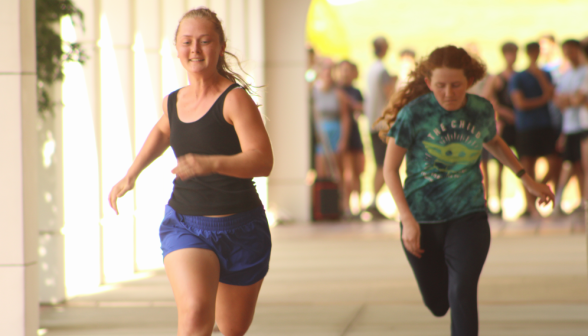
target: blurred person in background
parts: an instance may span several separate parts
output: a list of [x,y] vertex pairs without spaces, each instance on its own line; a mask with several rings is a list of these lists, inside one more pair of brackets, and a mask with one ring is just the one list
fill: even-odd
[[377,122],[387,104],[389,98],[393,95],[397,77],[391,77],[384,65],[383,60],[387,54],[389,47],[387,40],[383,37],[378,37],[373,42],[374,53],[377,59],[370,67],[367,74],[367,97],[365,105],[365,113],[369,121],[373,151],[377,167],[374,179],[374,195],[372,203],[367,209],[372,215],[374,219],[381,219],[386,218],[378,209],[376,203],[378,193],[384,185],[383,167],[386,150],[386,144],[379,137],[379,132],[387,127],[383,122]]
[[[485,73],[482,78],[477,81],[469,88],[468,93],[473,94],[480,96],[483,96],[486,85],[490,77],[488,73]],[[480,61],[482,60],[480,50],[477,43],[471,42],[466,44],[464,48],[468,53],[472,57]]]
[[[488,162],[492,157],[490,153],[486,150],[482,148],[481,164],[480,162],[483,177],[486,199],[487,200],[488,193],[489,187]],[[485,89],[488,85],[490,76],[487,72],[468,89],[468,93],[473,94],[484,97]],[[468,53],[472,57],[481,62],[481,57],[480,50],[476,42],[471,42],[466,44],[464,48]],[[489,207],[486,211],[490,212]]]
[[[402,245],[417,281],[424,303],[435,316],[443,316],[451,309],[451,336],[477,336],[479,331],[477,294],[479,280],[490,246],[491,237],[479,164],[483,146],[520,177],[524,186],[545,205],[554,199],[550,187],[538,183],[527,174],[510,149],[496,132],[495,113],[492,104],[482,97],[467,93],[468,88],[485,74],[485,65],[469,55],[464,49],[451,46],[434,49],[428,58],[419,63],[415,72],[404,89],[391,100],[382,117],[389,126],[385,170],[386,181],[400,212]],[[403,186],[400,176],[400,166],[406,156],[407,176]]]
[[[527,69],[513,76],[509,86],[509,90],[513,104],[515,108],[516,149],[526,172],[531,178],[535,179],[535,165],[539,157],[546,157],[549,164],[549,170],[546,176],[559,176],[558,165],[560,160],[555,152],[555,144],[557,136],[553,128],[548,105],[553,98],[554,90],[550,73],[540,69],[537,64],[540,48],[539,43],[533,42],[526,45],[526,50],[530,63]],[[535,204],[535,196],[526,190],[527,209],[522,215],[534,218],[541,218]],[[555,188],[557,189],[557,182]]]
[[[552,79],[552,83],[556,86],[561,75],[569,68],[569,64],[565,58],[562,58],[559,52],[559,47],[553,34],[545,34],[539,38],[540,52],[538,63],[541,69],[550,73]],[[556,140],[562,132],[562,113],[552,100],[548,104],[552,125],[556,135]],[[563,166],[563,162],[562,158],[563,154],[558,152],[557,160],[552,163],[553,169],[544,177],[543,182],[552,181],[556,186],[560,179],[559,173],[560,173]]]
[[[360,174],[364,171],[365,159],[361,137],[358,126],[357,119],[363,111],[363,97],[360,91],[352,85],[357,78],[358,74],[357,66],[347,60],[343,60],[339,65],[339,83],[342,90],[346,93],[348,102],[348,109],[350,121],[350,128],[349,139],[347,149],[343,155],[343,180],[346,185],[345,190],[346,194],[343,197],[345,202],[349,203],[353,192],[357,193],[358,200],[361,194]],[[344,214],[344,218],[353,219],[360,218],[354,215],[349,211]]]
[[[340,184],[339,188],[343,195],[349,194],[346,190],[346,186],[341,179],[343,170],[343,155],[348,149],[351,119],[349,109],[349,101],[344,91],[338,88],[333,78],[333,65],[331,60],[323,60],[321,64],[315,84],[312,90],[313,112],[317,137],[317,144],[315,150],[315,161],[317,174],[317,178],[332,178]],[[341,210],[345,213],[349,212],[349,202],[342,197],[341,200]]]
[[569,64],[566,60],[561,58],[558,52],[559,51],[559,47],[554,36],[550,34],[545,34],[539,39],[540,51],[541,65],[542,63],[541,69],[550,73],[555,84],[562,73],[566,72],[569,68]]
[[584,63],[580,42],[576,40],[566,40],[562,45],[562,49],[564,56],[569,63],[571,67],[559,77],[554,98],[554,103],[563,113],[562,133],[559,138],[557,143],[558,151],[563,153],[563,160],[572,164],[563,167],[556,194],[554,215],[561,214],[561,203],[563,191],[571,176],[574,175],[578,178],[580,193],[584,196],[584,180],[588,166],[582,167],[582,157],[581,142],[588,134],[588,121],[580,117],[580,104],[572,103],[573,98],[579,91],[586,77],[588,67]]
[[[579,106],[579,119],[581,124],[588,124],[588,73],[584,78],[584,80],[577,92],[571,96],[570,101],[571,105],[575,106]],[[583,137],[581,141],[581,157],[582,165],[586,175],[586,167],[588,167],[588,137]],[[585,211],[588,210],[588,178],[585,174],[583,190],[584,190],[583,199],[583,206]],[[584,60],[588,62],[588,37],[587,37],[581,41],[581,47]]]
[[409,49],[405,49],[400,52],[400,65],[398,74],[398,78],[395,90],[398,91],[404,87],[408,81],[409,76],[411,72],[415,69],[416,58],[416,54],[413,50]]
[[[497,115],[497,129],[498,133],[509,147],[514,147],[516,136],[514,107],[508,90],[509,82],[515,73],[514,64],[517,58],[518,46],[510,41],[502,45],[501,51],[507,67],[499,74],[490,78],[484,90],[483,96],[491,102]],[[497,192],[500,206],[502,207],[501,197],[502,193],[502,173],[504,165],[498,160]],[[482,161],[482,167],[484,178],[484,184],[486,187],[486,199],[488,199],[488,190],[489,180],[487,172],[487,162]],[[497,216],[502,214],[501,208],[497,211]]]

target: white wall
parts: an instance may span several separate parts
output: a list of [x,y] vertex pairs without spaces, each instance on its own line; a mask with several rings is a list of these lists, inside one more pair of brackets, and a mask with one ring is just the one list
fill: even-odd
[[266,59],[265,74],[267,88],[266,101],[266,110],[269,121],[268,128],[274,149],[275,164],[269,183],[269,207],[276,212],[278,216],[300,221],[310,221],[310,188],[306,185],[305,178],[310,165],[310,129],[308,113],[308,93],[304,75],[306,69],[305,32],[306,16],[311,0],[267,0],[265,4],[264,16],[265,28],[265,55]]
[[0,166],[0,203],[2,235],[0,237],[0,330],[3,335],[36,335],[38,324],[38,291],[37,268],[38,225],[37,218],[37,160],[38,148],[36,132],[37,121],[36,98],[34,0],[9,0],[3,1],[0,13],[0,31],[9,33],[0,34],[0,44],[2,48],[0,56],[0,99],[3,103],[2,123],[0,123],[0,141],[3,145],[0,154],[2,162]]

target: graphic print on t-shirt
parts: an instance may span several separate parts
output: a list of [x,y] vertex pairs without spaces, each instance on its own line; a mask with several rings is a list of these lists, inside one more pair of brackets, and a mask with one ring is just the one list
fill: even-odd
[[466,169],[477,161],[481,154],[482,141],[481,140],[481,132],[476,130],[475,126],[465,120],[452,120],[446,124],[442,123],[427,135],[427,141],[422,142],[427,151],[425,155],[425,166],[422,174],[427,180],[432,181],[443,177],[456,178],[467,171]]
[[430,223],[441,222],[479,211],[485,211],[485,201],[479,164],[484,143],[494,138],[496,134],[496,128],[493,108],[490,102],[481,97],[468,94],[466,105],[461,109],[454,111],[447,111],[440,106],[433,94],[429,93],[414,100],[402,109],[388,134],[395,139],[396,145],[407,149],[406,157],[407,165],[407,178],[404,185],[404,192],[411,211],[419,223]]

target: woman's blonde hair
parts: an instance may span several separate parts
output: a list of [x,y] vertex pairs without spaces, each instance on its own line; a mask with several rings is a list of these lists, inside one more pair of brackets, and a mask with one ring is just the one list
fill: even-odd
[[[226,60],[225,55],[228,55],[234,58],[239,68],[242,72],[246,74],[241,65],[241,63],[236,55],[225,50],[223,54],[220,55],[216,68],[220,75],[234,83],[238,84],[250,95],[256,95],[252,85],[247,82],[241,75],[231,69]],[[215,12],[206,7],[198,7],[200,8],[190,10],[184,14],[178,24],[174,38],[174,44],[176,41],[180,26],[183,20],[191,18],[193,19],[198,18],[202,18],[206,19],[213,24],[215,30],[219,37],[222,46],[226,48],[226,37],[222,25]]]
[[474,83],[483,78],[486,72],[486,66],[480,61],[473,57],[462,48],[449,45],[448,46],[437,48],[426,58],[422,60],[416,65],[416,69],[410,74],[408,82],[404,88],[403,88],[392,97],[382,115],[376,123],[378,123],[383,120],[387,125],[387,130],[380,131],[380,137],[385,138],[387,132],[396,120],[399,111],[406,105],[413,100],[427,93],[431,92],[425,82],[425,78],[431,78],[432,71],[437,68],[445,67],[453,69],[462,69],[466,78]]

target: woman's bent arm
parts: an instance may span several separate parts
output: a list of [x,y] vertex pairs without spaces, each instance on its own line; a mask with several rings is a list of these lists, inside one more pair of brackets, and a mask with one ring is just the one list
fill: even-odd
[[[513,172],[517,173],[523,169],[523,167],[509,147],[499,135],[496,135],[493,139],[483,145],[485,149],[489,151],[494,157],[504,165],[510,168]],[[540,204],[545,205],[552,201],[555,197],[549,187],[546,185],[538,183],[527,174],[524,174],[521,179],[525,188],[534,195],[540,198]]]
[[389,138],[384,164],[384,178],[389,189],[393,197],[400,214],[400,219],[402,223],[403,227],[402,237],[405,248],[419,259],[424,251],[420,247],[420,227],[413,215],[410,209],[406,199],[400,177],[399,170],[407,149],[396,145],[394,138]]
[[[168,115],[164,114],[149,134],[144,144],[127,173],[127,176],[136,180],[140,173],[156,159],[163,154],[170,144],[169,127]],[[164,132],[166,127],[167,127],[168,133]]]
[[526,98],[522,92],[518,90],[512,91],[511,97],[513,104],[518,110],[523,111],[532,110],[540,107],[545,105],[549,102],[551,98],[547,95],[543,95],[539,97],[531,98]]

